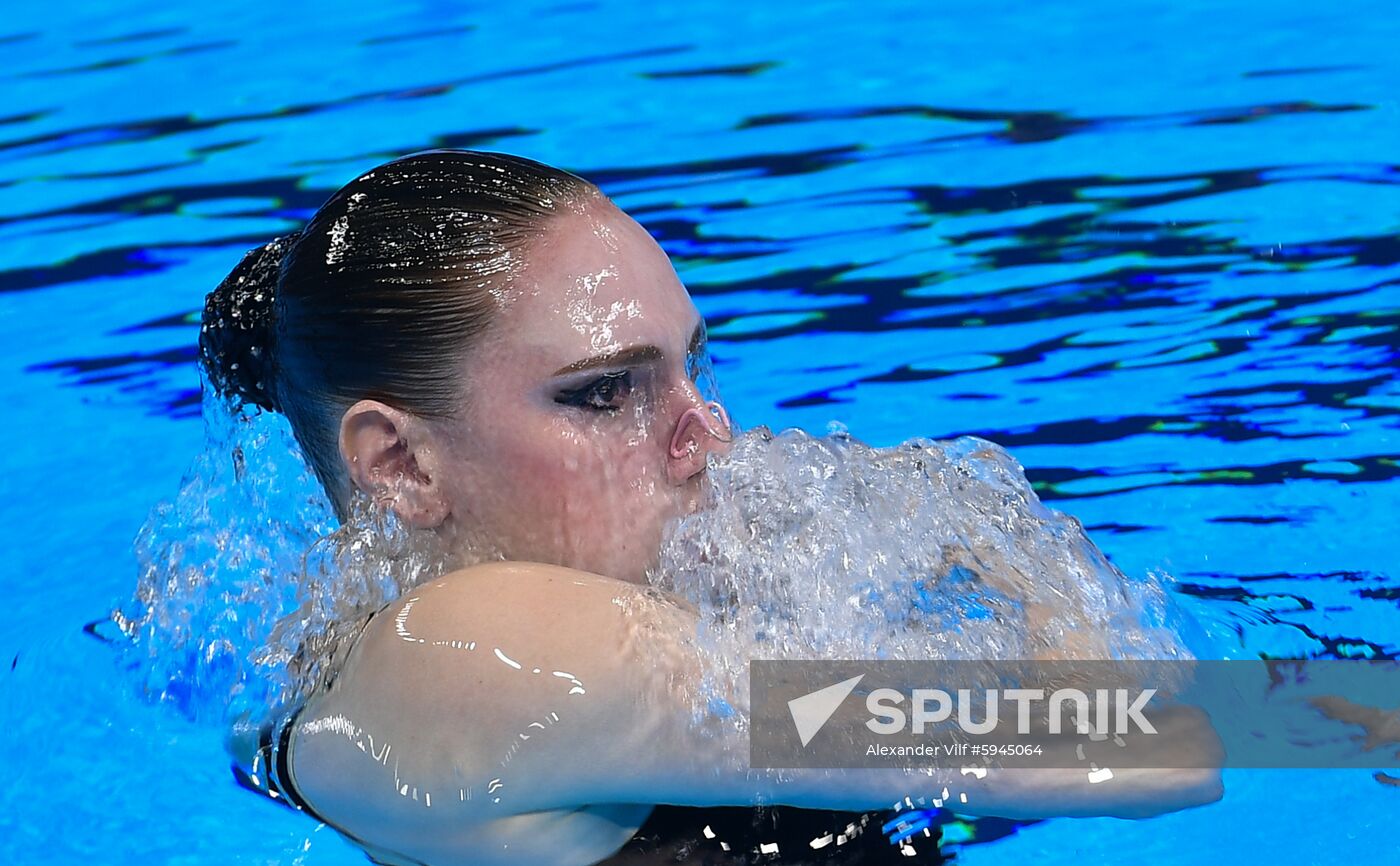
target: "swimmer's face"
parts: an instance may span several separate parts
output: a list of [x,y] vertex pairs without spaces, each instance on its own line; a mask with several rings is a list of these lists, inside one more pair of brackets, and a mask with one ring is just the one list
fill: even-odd
[[455,544],[490,549],[508,559],[560,564],[634,582],[645,581],[645,570],[655,561],[665,521],[696,508],[707,453],[723,446],[729,432],[706,405],[691,375],[705,355],[704,323],[665,253],[642,226],[601,197],[577,209],[561,209],[527,253],[525,263],[499,294],[500,309],[462,361],[463,401],[458,418],[436,423],[438,479],[449,512],[442,523]]

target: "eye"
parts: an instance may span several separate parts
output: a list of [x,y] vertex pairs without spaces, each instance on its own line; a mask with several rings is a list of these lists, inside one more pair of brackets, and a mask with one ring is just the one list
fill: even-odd
[[632,388],[632,377],[631,370],[604,374],[579,388],[562,391],[555,399],[557,403],[574,406],[600,412],[616,412],[621,408],[620,401],[625,398]]

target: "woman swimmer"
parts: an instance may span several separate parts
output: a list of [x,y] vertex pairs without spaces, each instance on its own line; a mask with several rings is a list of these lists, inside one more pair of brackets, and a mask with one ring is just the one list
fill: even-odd
[[[231,747],[275,779],[275,787],[386,863],[590,864],[617,854],[659,804],[700,807],[769,804],[856,811],[884,808],[910,793],[911,777],[896,771],[796,771],[778,779],[749,771],[746,755],[692,726],[685,710],[699,676],[695,612],[645,586],[666,522],[697,507],[707,456],[728,440],[727,420],[703,398],[694,377],[706,357],[704,324],[667,257],[647,231],[582,178],[523,158],[484,152],[434,150],[395,160],[359,176],[331,197],[303,230],[249,254],[208,299],[200,342],[209,380],[223,393],[283,413],[341,519],[358,489],[409,525],[436,533],[453,564],[500,560],[452,571],[419,587],[370,618],[330,684],[305,703],[279,737],[264,737],[261,749]],[[1218,798],[1219,774],[1204,770],[1126,770],[1109,785],[1089,785],[1080,770],[993,770],[983,779],[919,778],[928,788],[973,787],[968,813],[1008,816],[1152,815]]]

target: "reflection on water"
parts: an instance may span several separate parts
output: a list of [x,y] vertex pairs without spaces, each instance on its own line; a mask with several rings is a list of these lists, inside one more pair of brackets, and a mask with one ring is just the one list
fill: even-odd
[[[1393,375],[1400,294],[1393,214],[1400,173],[1393,164],[1355,159],[1377,135],[1398,130],[1392,111],[1362,98],[1376,68],[1367,64],[1254,68],[1246,53],[1214,73],[1230,87],[1181,93],[1165,104],[1127,87],[1114,111],[1108,82],[1079,110],[957,103],[972,84],[907,76],[852,105],[859,89],[798,110],[788,86],[800,57],[707,66],[702,47],[667,40],[625,52],[576,51],[544,63],[484,56],[446,76],[422,72],[391,87],[360,85],[256,110],[206,101],[207,92],[171,91],[199,113],[96,112],[96,94],[80,86],[60,112],[37,91],[4,120],[1,235],[10,249],[0,287],[43,307],[73,293],[121,297],[71,340],[21,353],[35,388],[63,381],[118,392],[122,401],[178,420],[195,417],[194,324],[203,294],[240,251],[296,224],[357,169],[408,149],[436,146],[498,147],[557,161],[593,179],[659,237],[709,319],[724,373],[748,418],[818,428],[834,416],[874,442],[971,432],[1018,451],[1042,497],[1123,502],[1085,507],[1092,526],[1119,533],[1167,528],[1132,496],[1151,489],[1201,519],[1212,546],[1271,543],[1303,517],[1283,487],[1305,481],[1311,502],[1335,502],[1338,485],[1371,495],[1400,471],[1392,434],[1400,405]],[[471,130],[445,129],[336,154],[369,134],[397,101],[414,101],[413,117],[455,119],[452,106],[510,85],[542,93],[595,78],[634,104],[704,102],[693,131],[672,130],[662,151],[621,150],[558,140],[609,122],[539,105],[503,125],[500,105]],[[255,51],[247,41],[204,39],[184,28],[156,28],[62,45],[43,33],[8,36],[16,80],[85,82],[94,90],[139,66],[167,81]],[[1288,575],[1354,574],[1354,591],[1327,588],[1361,611],[1391,584],[1371,555],[1304,568],[1298,562],[1191,564],[1187,589],[1205,598],[1236,598],[1268,611]],[[407,49],[445,52],[473,44],[509,21],[483,20],[348,39],[338,49],[346,62],[370,63]],[[1368,627],[1336,629],[1295,621],[1299,635],[1259,634],[1319,653],[1390,655],[1396,646]],[[351,134],[275,144],[320,122]],[[1324,152],[1313,139],[1346,141]]]
[[[657,7],[637,21],[618,3],[384,7],[322,3],[296,17],[275,6],[215,1],[185,10],[72,5],[9,10],[0,32],[7,89],[0,116],[0,318],[10,368],[5,395],[41,435],[14,444],[10,483],[43,496],[6,503],[5,522],[22,539],[16,574],[43,574],[55,562],[92,579],[60,581],[75,632],[129,589],[133,569],[114,565],[143,509],[173,491],[168,443],[197,441],[196,321],[203,298],[247,248],[292,229],[345,180],[388,157],[436,145],[507,150],[558,164],[593,179],[660,239],[707,318],[727,402],[742,423],[821,430],[833,419],[873,444],[971,433],[1010,448],[1040,496],[1077,517],[1127,575],[1163,568],[1238,654],[1396,657],[1400,627],[1396,565],[1381,528],[1400,502],[1395,365],[1400,312],[1397,22],[1387,4],[1348,1],[1319,8],[1234,0],[1199,10],[1094,1],[1028,9],[1008,3],[897,4],[882,15],[824,4]],[[51,678],[24,642],[14,645],[12,675],[65,683],[63,695],[91,691],[80,661]],[[23,600],[18,621],[53,622],[37,603]]]

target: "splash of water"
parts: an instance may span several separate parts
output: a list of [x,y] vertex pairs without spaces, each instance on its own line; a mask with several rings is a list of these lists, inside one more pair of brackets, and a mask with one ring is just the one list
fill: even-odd
[[1078,519],[1046,508],[1035,495],[1018,464],[1003,448],[971,436],[942,442],[918,438],[892,448],[871,448],[839,430],[821,438],[794,429],[775,434],[760,426],[739,436],[728,456],[712,458],[708,473],[710,507],[677,523],[665,540],[659,566],[650,573],[651,584],[680,595],[699,609],[709,695],[747,693],[747,664],[750,659],[1183,659],[1193,657],[1177,634],[1162,577],[1127,578],[1088,539]]
[[[1169,624],[1167,596],[1160,578],[1126,578],[1089,542],[1077,520],[1043,507],[1006,451],[979,439],[914,440],[895,448],[873,449],[840,432],[823,437],[760,427],[738,436],[729,455],[712,459],[707,477],[709,505],[671,526],[650,582],[690,601],[701,613],[700,643],[710,684],[744,688],[751,658],[1016,659],[1065,656],[1108,659],[1192,657]],[[207,441],[173,501],[156,507],[138,537],[139,587],[114,618],[131,640],[124,654],[144,693],[196,719],[270,718],[294,707],[333,675],[367,616],[447,568],[448,556],[430,531],[408,529],[364,495],[355,497],[349,519],[339,527],[284,418],[209,397],[205,407]]]
[[137,591],[111,616],[129,640],[121,657],[144,697],[171,705],[191,719],[227,721],[240,715],[262,720],[295,705],[331,676],[363,619],[410,588],[440,572],[444,559],[432,533],[408,530],[363,495],[353,500],[349,520],[337,527],[333,511],[283,417],[251,407],[238,408],[204,388],[206,443],[186,474],[176,497],[153,508],[134,544],[138,567]]

